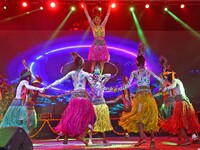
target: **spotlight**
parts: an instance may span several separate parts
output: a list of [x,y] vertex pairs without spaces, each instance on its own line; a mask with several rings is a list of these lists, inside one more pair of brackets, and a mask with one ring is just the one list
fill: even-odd
[[130,7],[130,11],[133,12],[134,11],[134,7]]
[[22,6],[25,7],[29,6],[28,5],[27,2],[22,2]]
[[150,6],[149,4],[146,4],[145,7],[146,8],[148,9]]
[[102,8],[100,7],[97,8],[99,9],[97,10],[102,11]]
[[73,5],[71,8],[71,11],[75,11],[76,9]]
[[168,8],[166,7],[165,6],[164,11],[168,11]]
[[56,7],[56,3],[55,2],[51,2],[50,5],[53,9],[54,8]]
[[117,7],[116,6],[116,3],[112,3],[111,6],[113,8]]
[[84,8],[85,6],[84,2],[83,4],[82,2],[81,7]]
[[40,6],[40,10],[43,10],[44,9],[43,6]]
[[182,4],[181,3],[180,8],[184,9],[182,8],[185,8],[185,6],[186,5]]
[[7,8],[8,7],[4,6],[3,9],[6,10]]

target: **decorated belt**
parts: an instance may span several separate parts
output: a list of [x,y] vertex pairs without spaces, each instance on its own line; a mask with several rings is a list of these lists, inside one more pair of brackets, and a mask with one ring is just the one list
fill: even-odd
[[151,93],[151,90],[149,86],[138,86],[136,90],[136,93],[141,92],[146,92]]
[[96,45],[100,45],[101,46],[106,45],[106,40],[105,42],[104,38],[97,37],[99,38],[95,38],[93,44]]
[[92,101],[93,106],[94,105],[105,104],[105,99],[103,98],[93,98]]
[[87,91],[80,89],[82,90],[77,90],[72,93],[72,97],[70,98],[75,98],[79,97],[84,98],[88,98],[88,94]]
[[176,95],[175,98],[176,103],[177,102],[181,101],[185,101],[189,103],[190,103],[190,101],[188,97],[183,95]]
[[22,106],[24,101],[21,99],[17,99],[15,98],[12,102],[10,106]]

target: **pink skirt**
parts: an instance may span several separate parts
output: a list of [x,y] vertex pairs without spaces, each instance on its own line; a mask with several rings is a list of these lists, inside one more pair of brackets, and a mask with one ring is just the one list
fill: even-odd
[[97,39],[96,37],[89,51],[88,58],[89,61],[95,61],[104,62],[108,62],[110,60],[110,56],[107,48],[106,43],[104,39],[105,38],[102,38],[98,37]]
[[93,127],[95,120],[95,114],[94,109],[92,104],[88,99],[80,97],[76,97],[78,98],[72,98],[69,103],[67,107],[63,113],[60,120],[59,124],[54,128],[55,132],[60,133],[62,133],[62,135],[67,135],[70,137],[74,137],[78,136],[83,135],[84,131],[87,129],[89,124],[91,124]]

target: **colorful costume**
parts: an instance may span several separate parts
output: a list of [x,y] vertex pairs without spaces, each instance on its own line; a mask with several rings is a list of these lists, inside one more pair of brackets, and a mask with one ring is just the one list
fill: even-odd
[[90,26],[91,26],[94,38],[94,41],[89,51],[88,58],[89,62],[90,61],[108,62],[110,60],[110,56],[107,48],[105,38],[104,40],[105,34],[105,26],[109,17],[110,13],[110,8],[108,11],[106,15],[104,20],[103,21],[100,25],[95,25],[91,18],[90,17],[88,13],[86,8],[84,6],[84,10],[89,22]]
[[[26,100],[24,105],[26,106],[28,117],[28,128],[31,133],[31,131],[32,129],[37,127],[37,114],[34,106],[37,99],[37,97],[42,95],[43,97],[47,97],[47,96],[41,93],[40,93],[37,91],[30,90],[29,92],[29,96],[28,96],[27,100]],[[36,76],[36,78],[32,83],[33,86],[38,87],[39,87],[42,81],[42,79],[38,76]]]
[[172,134],[177,134],[179,133],[179,129],[182,128],[186,129],[187,133],[199,133],[200,129],[200,126],[198,122],[197,118],[195,114],[195,111],[187,96],[186,96],[184,87],[182,83],[179,79],[173,79],[172,84],[171,86],[166,87],[166,90],[173,90],[173,91],[175,98],[175,102],[173,114],[169,119],[163,122],[162,121],[161,128],[166,131],[167,131]]
[[37,116],[36,111],[34,106],[35,104],[32,100],[31,96],[28,100],[29,101],[24,102],[26,103],[24,104],[27,110],[27,116],[28,114],[27,118],[28,116],[28,122],[27,123],[29,131],[30,129],[31,128],[36,128],[37,126]]
[[163,96],[163,103],[161,107],[160,108],[160,112],[161,116],[165,119],[169,118],[172,114],[173,112],[175,101],[173,96],[172,95],[172,91],[168,91],[166,92],[162,92]]
[[[59,124],[54,128],[57,133],[62,133],[62,135],[66,135],[70,137],[83,136],[84,131],[87,129],[89,124],[93,125],[95,120],[95,114],[94,109],[92,104],[88,98],[88,94],[85,89],[87,79],[89,82],[90,80],[90,74],[81,69],[79,70],[75,70],[68,73],[62,78],[56,81],[47,87],[48,88],[59,84],[70,78],[72,78],[74,87],[74,91],[67,107],[64,111],[61,117]],[[81,58],[80,61],[84,61]]]
[[122,99],[124,106],[124,110],[122,114],[123,116],[123,113],[129,113],[130,112],[132,108],[132,104],[131,99],[130,90],[128,89],[124,89],[123,92]]
[[21,80],[17,87],[16,94],[16,96],[9,107],[8,108],[5,114],[2,122],[0,127],[7,127],[11,126],[20,127],[24,129],[27,133],[29,133],[28,124],[28,115],[26,109],[26,108],[24,105],[24,101],[26,100],[28,92],[28,90],[36,90],[43,91],[43,89],[39,88],[29,85],[29,82],[26,80]]
[[[172,115],[174,107],[175,100],[174,99],[172,90],[167,90],[169,91],[161,92],[159,93],[162,94],[163,99],[163,103],[160,109],[160,113],[163,118],[166,119],[167,119]],[[162,56],[160,56],[159,60],[160,64],[162,67],[163,71],[160,75],[161,78],[165,81],[163,85],[160,86],[163,88],[167,86],[170,86],[171,84],[168,80],[167,76],[166,75],[167,72],[165,71],[172,71],[172,70],[169,64],[168,65],[168,61],[166,57]]]
[[[92,103],[94,107],[96,116],[96,121],[94,125],[94,131],[97,132],[102,132],[109,131],[113,130],[110,119],[109,110],[104,98],[104,92],[105,84],[108,80],[109,76],[106,76],[104,80],[98,81],[94,80],[94,83],[96,83],[92,85],[92,89],[93,93]],[[103,76],[105,76],[104,74]]]
[[119,125],[123,127],[123,129],[129,132],[133,132],[137,133],[139,131],[137,123],[140,122],[144,125],[144,131],[148,132],[152,130],[157,131],[159,127],[158,126],[158,110],[156,102],[154,98],[151,93],[150,84],[150,77],[152,76],[154,77],[162,83],[162,79],[149,70],[142,68],[137,69],[139,70],[132,71],[130,78],[127,84],[117,89],[117,90],[121,90],[126,89],[131,85],[133,78],[136,78],[137,86],[136,95],[134,99],[133,97],[132,104],[132,109],[130,113],[124,113],[120,119],[119,124]]
[[75,137],[83,134],[83,133],[87,128],[89,124],[94,125],[95,118],[95,114],[94,109],[91,103],[88,98],[88,93],[84,90],[80,89],[76,89],[72,94],[72,96],[68,105],[64,112],[62,114],[59,124],[54,128],[55,132],[60,133],[60,131],[63,135],[67,135],[71,137]]

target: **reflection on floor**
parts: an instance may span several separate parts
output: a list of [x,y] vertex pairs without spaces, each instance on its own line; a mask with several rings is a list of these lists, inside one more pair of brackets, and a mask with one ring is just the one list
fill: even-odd
[[200,150],[200,144],[193,144],[185,146],[179,146],[177,143],[177,137],[157,137],[155,138],[156,144],[156,148],[150,148],[150,140],[151,139],[147,138],[147,142],[138,147],[134,147],[134,145],[137,141],[139,137],[131,137],[127,140],[123,137],[108,137],[108,143],[103,143],[101,138],[94,138],[92,144],[88,146],[85,146],[81,141],[74,139],[69,139],[69,140],[68,144],[63,144],[63,139],[60,139],[60,141],[56,141],[56,139],[43,139],[37,140],[39,139],[35,139],[31,140],[33,141],[34,150],[44,150],[42,149],[49,150],[75,150],[88,149],[92,150],[99,149],[111,150],[118,149],[122,150],[139,149],[143,149],[148,150],[152,149],[161,150]]

